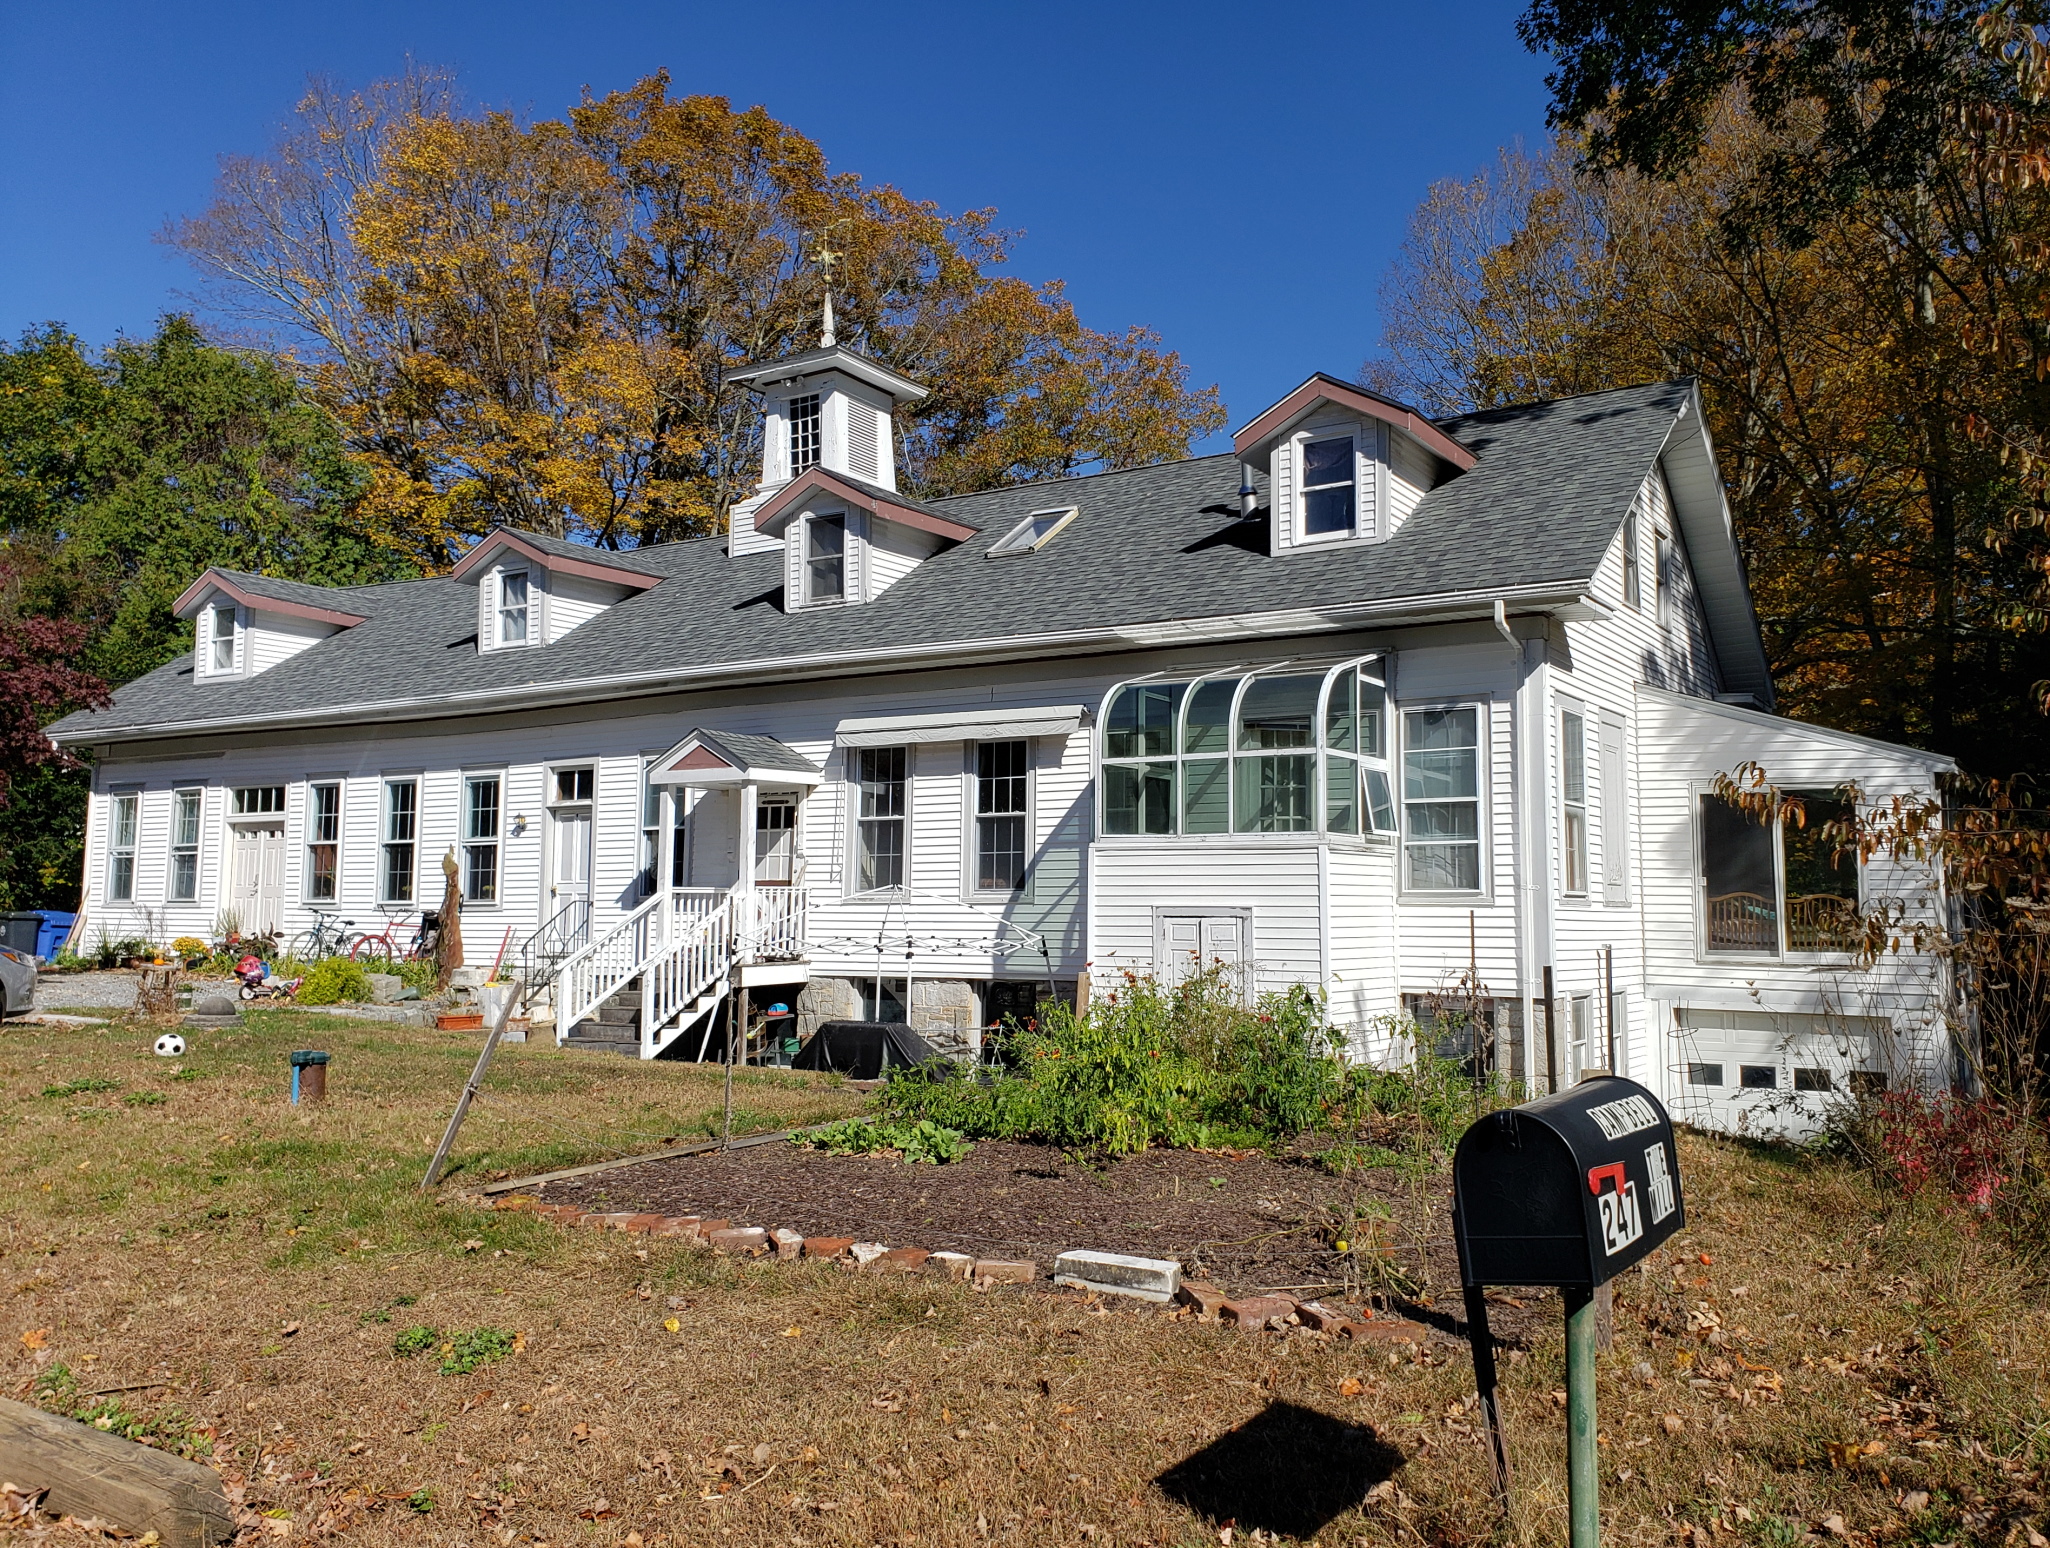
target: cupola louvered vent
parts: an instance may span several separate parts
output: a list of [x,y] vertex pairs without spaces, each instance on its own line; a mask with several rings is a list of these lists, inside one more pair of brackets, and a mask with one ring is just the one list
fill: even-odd
[[849,470],[857,477],[872,481],[878,477],[878,434],[881,417],[876,411],[861,403],[848,403],[848,432]]

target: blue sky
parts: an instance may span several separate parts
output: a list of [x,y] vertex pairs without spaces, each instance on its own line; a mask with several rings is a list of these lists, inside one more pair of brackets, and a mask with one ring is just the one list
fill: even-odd
[[952,208],[996,205],[1003,224],[1024,232],[1013,267],[1029,279],[1064,278],[1085,322],[1107,330],[1144,322],[1182,352],[1198,382],[1218,382],[1237,425],[1317,368],[1349,377],[1377,343],[1376,291],[1416,203],[1434,179],[1468,175],[1505,142],[1543,138],[1544,64],[1517,44],[1512,0],[1441,6],[1372,3],[1338,7],[1098,4],[887,5],[614,0],[554,6],[525,0],[188,3],[170,0],[24,0],[0,8],[0,335],[54,318],[95,344],[148,329],[193,281],[181,259],[152,240],[168,218],[204,207],[220,153],[261,151],[311,72],[358,83],[400,70],[406,58],[455,67],[470,101],[554,117],[587,85],[602,93],[666,66],[678,89],[758,103],[819,141],[834,165]]

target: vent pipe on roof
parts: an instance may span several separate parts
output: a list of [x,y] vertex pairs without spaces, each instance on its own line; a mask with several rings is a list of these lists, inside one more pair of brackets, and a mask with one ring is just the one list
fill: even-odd
[[1257,493],[1253,481],[1253,469],[1251,463],[1242,463],[1242,481],[1238,493],[1241,519],[1250,519],[1255,515],[1257,504]]

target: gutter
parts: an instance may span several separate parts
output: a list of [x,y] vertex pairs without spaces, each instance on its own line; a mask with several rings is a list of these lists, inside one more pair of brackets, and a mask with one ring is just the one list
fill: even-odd
[[610,675],[541,685],[523,684],[295,711],[246,714],[113,728],[51,727],[45,732],[58,745],[98,745],[301,727],[430,719],[631,699],[665,691],[690,691],[809,677],[868,675],[878,671],[979,664],[1085,651],[1097,653],[1355,629],[1484,619],[1512,603],[1525,612],[1583,619],[1605,619],[1615,610],[1575,585],[1445,593],[1418,598],[1236,614],[961,642],[947,641],[875,650],[863,655],[815,654]]

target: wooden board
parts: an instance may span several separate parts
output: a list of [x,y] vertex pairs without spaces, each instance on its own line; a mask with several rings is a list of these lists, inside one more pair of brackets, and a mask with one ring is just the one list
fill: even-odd
[[17,1402],[0,1399],[0,1479],[30,1492],[47,1488],[44,1512],[104,1520],[134,1535],[155,1532],[164,1548],[207,1548],[234,1535],[237,1525],[217,1474],[201,1465]]

